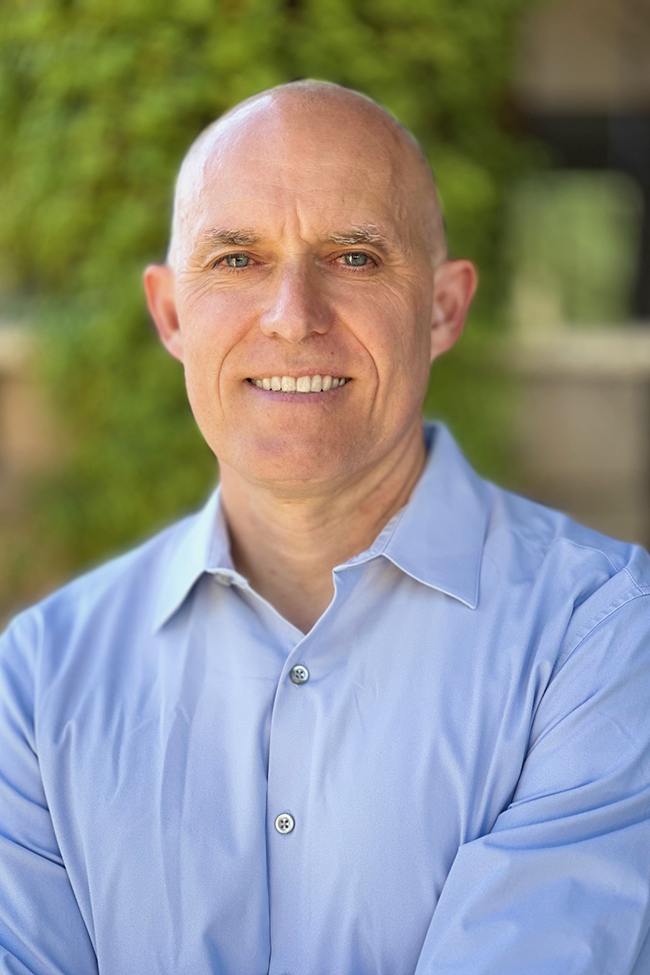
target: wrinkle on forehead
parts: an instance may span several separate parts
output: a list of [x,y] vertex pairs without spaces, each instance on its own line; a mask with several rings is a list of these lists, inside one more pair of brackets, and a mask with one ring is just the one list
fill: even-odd
[[327,82],[300,82],[286,85],[260,93],[236,106],[205,129],[191,146],[181,166],[177,180],[168,263],[175,267],[190,243],[189,238],[200,216],[202,190],[240,153],[260,155],[266,164],[265,175],[294,160],[297,167],[317,166],[327,179],[328,154],[352,152],[358,165],[365,166],[364,173],[380,187],[395,220],[409,236],[417,235],[422,239],[434,265],[446,258],[443,222],[433,176],[426,160],[416,141],[387,111],[367,97],[351,90]]

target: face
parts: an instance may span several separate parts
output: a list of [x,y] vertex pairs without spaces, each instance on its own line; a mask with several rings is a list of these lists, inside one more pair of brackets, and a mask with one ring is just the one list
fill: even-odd
[[432,256],[403,180],[404,166],[394,138],[378,125],[365,131],[358,117],[325,113],[318,121],[302,111],[278,113],[261,107],[255,116],[229,122],[199,169],[183,216],[175,268],[149,268],[145,278],[151,311],[167,348],[184,364],[189,401],[204,437],[220,461],[248,479],[293,492],[319,483],[340,485],[380,462],[419,423],[432,356],[452,343],[460,329],[436,299]]

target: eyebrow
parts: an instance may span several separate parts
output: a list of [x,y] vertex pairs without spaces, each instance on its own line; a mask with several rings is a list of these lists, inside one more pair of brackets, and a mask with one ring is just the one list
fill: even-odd
[[363,225],[354,227],[342,232],[337,232],[327,235],[326,240],[330,241],[336,244],[352,246],[359,244],[372,244],[384,247],[387,249],[392,249],[396,247],[396,240],[381,233],[376,225]]
[[197,242],[198,248],[203,248],[216,245],[239,246],[250,246],[260,241],[261,239],[260,235],[251,230],[224,228],[214,228],[201,234]]

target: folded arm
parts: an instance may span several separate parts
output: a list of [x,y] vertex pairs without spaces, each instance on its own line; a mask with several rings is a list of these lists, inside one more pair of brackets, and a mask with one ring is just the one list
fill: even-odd
[[82,917],[59,850],[40,776],[34,721],[34,680],[37,650],[34,629],[23,616],[0,640],[0,972],[9,975],[92,975],[97,972],[97,962],[87,927]]
[[539,705],[531,731],[529,750],[512,801],[499,817],[490,833],[461,846],[447,878],[415,974],[421,975],[641,975],[640,952],[646,958],[650,920],[650,596],[640,593],[596,624],[584,638],[566,652]]

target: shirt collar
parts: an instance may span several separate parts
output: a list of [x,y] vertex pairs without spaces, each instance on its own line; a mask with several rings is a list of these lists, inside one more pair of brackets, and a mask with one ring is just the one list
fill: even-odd
[[[342,569],[383,555],[414,579],[461,601],[471,608],[478,606],[480,568],[489,512],[488,486],[475,473],[465,459],[446,427],[441,423],[425,423],[423,428],[428,460],[406,506],[385,527],[369,549],[338,568]],[[246,580],[235,571],[231,557],[228,533],[217,487],[202,510],[179,525],[180,537],[176,538],[163,577],[154,620],[154,631],[162,627],[177,610],[201,575],[205,573],[218,574],[231,582],[246,584]]]
[[164,570],[154,617],[154,632],[161,628],[179,608],[194,585],[204,573],[221,573],[232,581],[244,580],[235,570],[231,559],[229,539],[222,507],[220,503],[220,490],[218,486],[201,510],[178,525],[179,537],[174,537]]
[[480,571],[490,509],[488,485],[471,468],[446,427],[441,423],[424,423],[424,434],[428,455],[424,470],[407,503],[399,515],[392,530],[381,545],[381,553],[414,579],[461,601],[474,610],[478,605]]

